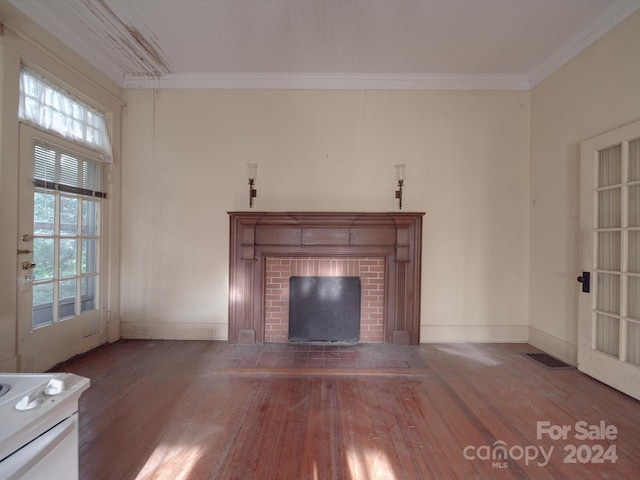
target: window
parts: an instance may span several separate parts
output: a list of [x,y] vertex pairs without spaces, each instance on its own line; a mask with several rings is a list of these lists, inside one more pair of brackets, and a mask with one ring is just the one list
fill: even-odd
[[100,200],[106,197],[102,185],[102,165],[41,141],[36,141],[34,149],[34,215],[33,246],[35,267],[33,274],[32,327],[42,326],[98,308],[97,292],[99,277],[100,225]]
[[84,103],[50,82],[43,77],[23,67],[20,76],[20,91],[19,116],[22,121],[37,127],[53,132],[67,139],[78,143],[97,151],[100,155],[100,160],[108,163],[112,162],[112,152],[104,115]]

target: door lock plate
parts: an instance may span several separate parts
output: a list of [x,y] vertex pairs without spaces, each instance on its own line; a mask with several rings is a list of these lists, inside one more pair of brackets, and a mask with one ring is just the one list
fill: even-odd
[[581,276],[577,277],[577,281],[582,284],[582,292],[586,293],[590,293],[590,272],[583,272]]

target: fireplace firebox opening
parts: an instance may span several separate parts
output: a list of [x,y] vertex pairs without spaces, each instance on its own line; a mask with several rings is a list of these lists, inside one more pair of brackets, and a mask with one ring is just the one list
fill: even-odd
[[330,276],[291,276],[290,280],[289,297],[289,342],[335,342],[358,343],[360,335],[360,312],[361,286],[359,277]]

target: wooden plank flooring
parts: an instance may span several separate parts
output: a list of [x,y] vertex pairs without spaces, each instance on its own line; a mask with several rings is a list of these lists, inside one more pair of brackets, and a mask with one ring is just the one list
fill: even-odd
[[[60,371],[68,371],[91,378],[92,386],[80,399],[80,477],[87,480],[166,479],[388,479],[640,479],[640,403],[574,370],[547,370],[521,354],[538,350],[524,344],[450,344],[403,347],[360,345],[349,348],[295,348],[291,346],[229,346],[221,342],[189,341],[120,341],[60,366]],[[616,439],[576,440],[576,421],[599,426],[602,421],[617,428]],[[538,438],[537,424],[546,421],[551,425],[572,427],[566,439]],[[616,460],[598,457],[600,450],[617,453]],[[501,451],[499,446],[506,448],[506,458],[485,458]],[[541,449],[548,454],[548,462],[542,457]],[[574,445],[576,457],[568,455]]]

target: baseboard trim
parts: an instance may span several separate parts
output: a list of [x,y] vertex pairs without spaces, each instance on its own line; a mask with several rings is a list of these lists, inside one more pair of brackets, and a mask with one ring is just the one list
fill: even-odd
[[17,372],[17,370],[18,360],[16,356],[12,356],[7,358],[0,361],[0,372]]
[[421,332],[420,343],[516,343],[527,343],[529,334],[528,326],[521,325],[501,326],[479,325],[421,325]]
[[227,340],[228,324],[205,324],[183,323],[144,323],[120,322],[120,336],[124,339],[142,339],[165,340]]
[[19,368],[24,372],[42,372],[47,371],[59,364],[75,356],[89,351],[104,343],[102,335],[98,332],[88,336],[77,342],[52,351],[30,357],[26,355],[22,356]]
[[[422,325],[420,343],[457,343],[464,342],[487,343],[528,343],[572,365],[577,365],[577,351],[575,346],[554,337],[531,327],[521,325],[499,326],[477,325]],[[228,340],[228,324],[154,323],[120,322],[120,335],[124,339],[189,340]]]
[[533,327],[529,327],[529,344],[561,360],[574,366],[577,366],[577,346]]

